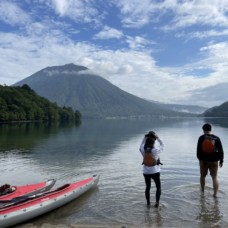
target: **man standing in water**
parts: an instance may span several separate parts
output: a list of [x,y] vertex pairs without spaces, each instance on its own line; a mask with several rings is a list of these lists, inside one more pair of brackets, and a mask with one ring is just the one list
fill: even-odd
[[202,127],[204,134],[199,137],[197,145],[197,158],[199,159],[200,173],[201,174],[200,179],[201,188],[202,192],[204,192],[205,184],[205,179],[209,170],[212,178],[213,184],[214,193],[213,196],[217,198],[217,194],[219,186],[217,175],[218,170],[218,166],[219,164],[220,168],[223,166],[223,162],[224,154],[222,144],[219,137],[211,133],[212,127],[210,124],[206,123]]

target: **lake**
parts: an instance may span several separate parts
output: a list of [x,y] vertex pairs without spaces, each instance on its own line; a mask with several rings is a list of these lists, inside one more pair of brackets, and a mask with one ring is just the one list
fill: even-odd
[[[198,160],[196,158],[196,146],[198,138],[202,133],[201,127],[205,123],[204,119],[192,118],[194,119],[138,119],[128,120],[124,119],[118,120],[84,120],[80,126],[47,126],[40,124],[22,124],[0,125],[0,160],[1,184],[8,183],[12,185],[20,185],[38,182],[53,178],[57,180],[57,186],[87,177],[93,174],[100,174],[100,180],[97,187],[69,204],[18,227],[45,227],[45,224],[62,224],[62,227],[76,227],[80,225],[84,227],[209,227],[228,227],[228,212],[228,180],[227,176],[228,168],[226,161],[226,153],[228,149],[228,129],[227,120],[217,119],[206,120],[213,124],[213,133],[219,136],[223,144],[225,155],[224,165],[219,171],[219,180],[220,186],[217,199],[213,198],[212,180],[208,175],[206,179],[206,187],[204,195],[200,192]],[[160,156],[163,163],[161,170],[162,195],[159,208],[147,208],[144,196],[145,187],[144,178],[142,174],[142,158],[139,152],[139,146],[143,137],[149,130],[155,131],[165,143],[165,150]],[[151,203],[155,198],[155,187],[152,182],[151,195]]]

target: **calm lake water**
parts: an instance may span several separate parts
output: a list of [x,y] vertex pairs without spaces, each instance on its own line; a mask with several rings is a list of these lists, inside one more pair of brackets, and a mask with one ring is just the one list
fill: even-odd
[[[169,227],[228,227],[228,167],[226,161],[226,153],[228,149],[228,120],[223,121],[218,119],[206,120],[212,123],[214,133],[221,137],[225,154],[224,168],[219,169],[220,188],[217,200],[213,198],[212,180],[208,175],[206,181],[206,189],[204,195],[200,193],[198,160],[196,158],[196,145],[198,138],[202,133],[201,127],[205,121],[204,119],[155,119],[151,120],[84,120],[80,126],[51,127],[31,124],[9,125],[0,125],[0,163],[1,183],[8,183],[12,185],[20,185],[38,182],[53,178],[57,179],[57,186],[96,174],[100,174],[100,180],[97,187],[71,203],[56,210],[22,225],[19,227],[39,227],[45,224],[62,224],[63,228],[82,224],[86,227]],[[153,129],[165,142],[165,151],[160,156],[163,164],[161,172],[162,192],[160,208],[147,208],[144,193],[145,187],[141,164],[142,158],[138,149],[143,135]],[[151,195],[151,201],[155,200],[155,188],[152,184]]]

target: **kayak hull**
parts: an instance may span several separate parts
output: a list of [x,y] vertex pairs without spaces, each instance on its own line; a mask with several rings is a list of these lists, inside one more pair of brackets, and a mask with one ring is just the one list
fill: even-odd
[[51,211],[64,205],[70,202],[89,190],[93,187],[97,185],[99,178],[96,174],[94,176],[81,181],[75,182],[62,189],[58,191],[58,190],[50,192],[50,194],[46,193],[42,196],[25,202],[17,205],[11,206],[0,211],[0,227],[7,227],[21,223],[41,215]]
[[13,191],[4,195],[2,195],[0,196],[0,200],[10,200],[16,197],[18,197],[24,195],[33,194],[37,194],[42,192],[49,191],[54,185],[56,181],[57,180],[51,179],[45,182],[42,182],[28,185],[20,186],[12,186]]

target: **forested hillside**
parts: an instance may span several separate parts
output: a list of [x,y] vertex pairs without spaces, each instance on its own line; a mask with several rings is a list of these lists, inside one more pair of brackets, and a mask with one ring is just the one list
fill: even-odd
[[203,116],[208,117],[228,117],[228,102],[225,102],[219,106],[216,106],[209,109],[204,112]]
[[43,121],[47,122],[58,121],[62,122],[77,121],[81,119],[81,115],[79,111],[74,112],[71,107],[65,107],[61,108],[54,103],[52,103],[48,100],[38,95],[27,85],[19,86],[15,87],[1,86],[0,84],[0,122],[17,121]]

